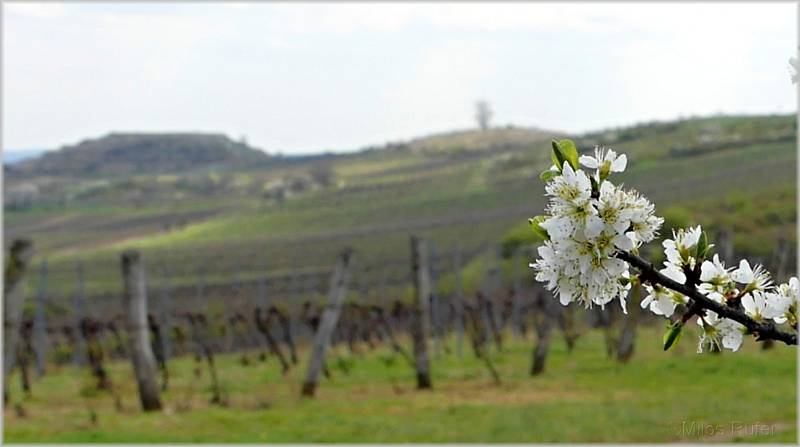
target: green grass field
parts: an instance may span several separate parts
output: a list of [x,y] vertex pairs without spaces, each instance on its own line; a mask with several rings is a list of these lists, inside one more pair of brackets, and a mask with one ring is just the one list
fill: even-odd
[[[111,374],[121,396],[123,411],[116,412],[111,395],[94,393],[88,372],[65,366],[34,383],[33,398],[20,399],[16,375],[12,379],[12,403],[20,402],[28,415],[21,419],[8,404],[4,416],[4,441],[10,443],[85,442],[233,442],[518,442],[748,442],[797,443],[796,350],[779,344],[767,352],[748,340],[739,353],[696,355],[696,334],[686,333],[673,352],[660,351],[660,329],[641,329],[633,359],[624,365],[606,357],[601,331],[586,332],[570,354],[556,333],[545,373],[536,377],[527,376],[533,340],[511,342],[503,353],[492,353],[504,383],[493,385],[487,372],[466,347],[462,359],[451,353],[432,360],[434,391],[415,391],[412,370],[399,357],[392,360],[386,347],[352,359],[352,371],[346,376],[332,364],[333,378],[322,380],[315,400],[298,397],[307,352],[302,352],[300,365],[282,378],[274,359],[241,366],[236,355],[219,356],[219,373],[230,403],[226,409],[209,405],[208,374],[194,379],[194,359],[187,357],[170,362],[173,387],[161,397],[166,407],[162,413],[143,414],[139,409],[130,363],[114,363]],[[97,414],[96,424],[90,423],[90,410]]]

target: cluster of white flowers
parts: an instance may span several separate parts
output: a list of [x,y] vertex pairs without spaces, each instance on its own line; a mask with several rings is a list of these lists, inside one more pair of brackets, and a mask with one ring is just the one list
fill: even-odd
[[614,151],[596,147],[594,156],[581,156],[578,163],[595,171],[591,177],[568,161],[564,161],[560,169],[554,165],[550,170],[554,175],[545,186],[549,201],[546,218],[537,224],[547,232],[549,238],[538,250],[540,258],[530,266],[536,270],[536,280],[547,283],[547,289],[557,292],[563,306],[575,301],[589,307],[593,304],[603,306],[618,297],[625,312],[625,299],[630,288],[628,264],[614,256],[617,251],[629,252],[644,243],[653,240],[663,222],[662,218],[654,216],[654,206],[645,198],[633,191],[626,191],[606,180],[611,173],[624,171],[627,163],[625,155],[618,156]]
[[[768,286],[762,287],[759,281],[768,280],[768,274],[758,268],[753,272],[746,260],[742,260],[739,269],[729,273],[736,283],[744,284],[744,289],[740,291],[733,288],[730,296],[740,296],[742,306],[746,315],[757,321],[772,320],[779,325],[790,321],[793,327],[796,321],[796,312],[798,296],[798,281],[796,277],[792,277],[789,282],[775,287]],[[740,347],[745,329],[742,325],[732,320],[718,317],[713,311],[706,311],[706,318],[698,318],[697,322],[704,330],[697,352],[702,352],[707,348],[713,346],[719,347],[721,339],[722,347],[735,351]]]
[[[536,278],[557,295],[563,306],[575,301],[589,308],[594,304],[604,306],[617,297],[626,314],[626,300],[631,284],[628,264],[617,257],[618,252],[637,253],[641,244],[654,240],[664,220],[654,215],[654,206],[637,192],[623,189],[607,180],[611,173],[624,171],[627,164],[626,156],[601,148],[595,148],[594,156],[578,156],[573,143],[568,140],[553,143],[553,167],[541,174],[549,201],[545,215],[531,220],[534,228],[545,240],[538,250],[540,258],[530,265],[536,271]],[[716,253],[710,261],[706,257],[711,247],[701,226],[673,231],[673,237],[663,242],[666,259],[660,273],[682,285],[697,286],[697,290],[715,302],[739,309],[755,321],[771,320],[778,324],[787,323],[796,329],[797,323],[798,280],[793,276],[786,285],[773,286],[769,273],[760,264],[752,268],[747,260],[741,260],[737,268],[727,268]],[[742,324],[705,309],[697,313],[697,322],[702,328],[698,353],[712,348],[738,350],[747,329]],[[647,294],[640,304],[655,314],[670,319],[678,306],[689,304],[689,297],[659,284],[644,284]],[[683,319],[671,325],[671,334],[676,335],[690,315],[685,313]],[[580,165],[595,171],[587,175]],[[664,342],[666,350],[676,337]]]
[[[793,277],[788,283],[773,288],[769,273],[759,264],[752,268],[747,260],[741,260],[737,269],[727,268],[716,253],[711,260],[703,260],[700,269],[698,290],[716,303],[741,302],[744,312],[756,321],[770,319],[779,324],[789,321],[796,322],[796,313],[798,294],[798,279]],[[686,271],[693,271],[711,246],[703,243],[701,226],[679,230],[673,233],[673,238],[663,241],[666,259],[660,273],[681,284],[686,284]],[[697,322],[703,329],[698,348],[698,353],[713,347],[718,349],[722,347],[735,351],[739,349],[746,327],[735,321],[720,317],[714,311],[706,310],[704,316],[697,318]],[[644,286],[648,294],[641,303],[641,308],[648,308],[655,314],[670,318],[679,304],[688,304],[688,297],[658,285],[652,286],[648,284]]]
[[[692,270],[696,267],[699,246],[702,235],[701,226],[686,230],[682,229],[673,233],[673,239],[668,239],[663,242],[666,257],[665,266],[660,272],[669,278],[681,284],[685,284],[686,280],[684,269]],[[669,318],[674,312],[677,305],[687,304],[688,299],[682,294],[658,285],[645,284],[645,288],[648,294],[640,304],[643,309],[649,306],[650,311],[657,315],[661,315]]]

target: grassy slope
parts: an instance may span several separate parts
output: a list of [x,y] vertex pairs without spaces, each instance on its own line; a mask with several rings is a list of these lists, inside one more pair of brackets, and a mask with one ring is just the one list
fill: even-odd
[[[480,167],[472,167],[470,172],[434,184],[412,185],[395,195],[383,191],[354,193],[331,199],[330,193],[322,192],[287,203],[282,209],[265,212],[249,210],[228,213],[182,230],[115,243],[93,250],[82,250],[80,256],[97,265],[87,287],[102,290],[116,287],[116,256],[123,248],[137,247],[151,252],[154,259],[174,258],[190,275],[213,255],[209,269],[226,272],[235,268],[235,257],[269,257],[269,269],[286,269],[312,265],[328,265],[341,245],[352,244],[359,250],[362,260],[405,257],[409,228],[415,228],[448,250],[458,243],[468,247],[483,242],[498,243],[505,229],[542,211],[543,199],[536,191],[542,187],[537,180],[525,179],[497,188],[471,184],[481,182]],[[732,193],[758,197],[759,191],[769,195],[778,187],[795,183],[795,150],[790,145],[779,144],[733,150],[723,153],[652,164],[637,165],[635,160],[631,161],[631,169],[620,179],[627,185],[636,185],[662,209],[681,203],[694,214],[702,215],[707,202]],[[793,188],[784,195],[782,205],[791,219],[795,202]],[[60,258],[51,258],[52,264],[72,262],[78,257],[74,252]],[[479,221],[467,221],[463,217],[478,216]],[[223,252],[230,252],[229,256],[217,256]]]
[[[118,291],[118,253],[126,247],[141,247],[151,260],[170,262],[189,283],[201,267],[229,276],[242,264],[246,274],[256,274],[265,268],[280,270],[329,265],[343,245],[355,246],[363,265],[388,258],[406,258],[408,232],[416,232],[433,239],[442,250],[449,250],[459,243],[467,249],[485,243],[499,243],[506,229],[541,211],[544,205],[538,172],[548,164],[548,144],[538,143],[526,149],[457,152],[437,150],[375,151],[333,160],[340,187],[309,192],[279,206],[262,204],[257,197],[239,196],[196,199],[132,209],[110,204],[71,211],[35,211],[7,213],[5,225],[22,229],[51,220],[51,227],[29,230],[36,241],[40,256],[49,258],[51,271],[50,291],[65,294],[74,290],[74,263],[81,258],[88,264],[87,293]],[[796,149],[791,142],[761,143],[715,151],[691,157],[669,157],[670,147],[696,144],[700,135],[760,137],[794,129],[792,117],[779,117],[710,118],[618,131],[616,138],[633,136],[612,145],[629,153],[629,169],[619,180],[646,193],[662,210],[673,204],[685,205],[693,215],[702,214],[704,198],[711,202],[730,194],[745,193],[755,198],[796,182]],[[209,212],[202,221],[165,233],[147,218],[196,211]],[[776,237],[775,233],[760,237],[757,247],[768,246]],[[786,210],[795,207],[792,192],[782,195]],[[604,143],[603,138],[591,136],[593,141]],[[299,171],[298,165],[285,170]]]
[[[527,376],[531,341],[513,343],[503,354],[493,354],[505,383],[493,387],[486,372],[467,350],[463,359],[448,355],[433,362],[434,392],[415,392],[411,370],[399,359],[389,368],[383,360],[389,352],[382,349],[356,360],[349,377],[334,369],[334,379],[322,381],[316,400],[299,399],[302,367],[281,378],[274,360],[243,368],[232,355],[219,359],[219,371],[230,398],[230,408],[215,408],[207,405],[207,374],[197,380],[192,379],[193,360],[185,358],[172,362],[173,388],[163,396],[167,410],[162,414],[142,414],[138,409],[130,364],[114,364],[112,378],[121,389],[124,412],[115,413],[110,396],[88,394],[91,398],[75,398],[81,388],[91,387],[88,372],[68,368],[46,376],[34,385],[35,397],[22,402],[30,416],[19,420],[8,406],[4,417],[5,442],[519,442],[612,442],[727,441],[796,442],[796,352],[781,345],[764,352],[749,340],[738,354],[695,355],[695,334],[686,333],[674,352],[664,353],[659,348],[660,335],[651,329],[642,330],[636,354],[628,365],[622,365],[605,358],[601,332],[590,333],[579,340],[576,350],[567,354],[562,339],[556,336],[546,372],[535,379]],[[776,427],[772,436],[731,435],[732,421],[750,428],[755,422]],[[722,434],[704,439],[701,431],[690,429],[694,421],[700,427],[721,425]],[[99,422],[94,427],[89,424],[88,407],[98,412]],[[175,411],[180,403],[190,402],[190,411]],[[684,420],[689,434],[682,434]]]

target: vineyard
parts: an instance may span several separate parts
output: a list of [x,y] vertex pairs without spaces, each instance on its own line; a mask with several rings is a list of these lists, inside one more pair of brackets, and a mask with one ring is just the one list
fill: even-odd
[[[796,363],[793,349],[762,343],[746,343],[740,355],[696,355],[692,332],[668,354],[661,351],[662,322],[631,304],[626,318],[616,305],[605,309],[564,307],[535,281],[528,267],[538,242],[525,226],[525,219],[540,212],[545,203],[537,173],[547,167],[548,134],[521,141],[514,135],[505,143],[441,139],[335,157],[221,174],[228,181],[288,176],[326,164],[338,182],[278,201],[257,199],[246,191],[227,190],[184,199],[167,199],[168,184],[147,205],[133,206],[118,194],[159,180],[155,177],[132,177],[66,205],[44,203],[4,213],[6,245],[29,239],[33,246],[19,254],[24,273],[18,281],[18,349],[8,357],[15,368],[6,378],[5,437],[6,442],[532,442],[796,441]],[[580,136],[576,141],[583,150],[603,142],[628,153],[632,164],[621,180],[652,198],[666,222],[663,233],[690,223],[702,223],[714,237],[718,254],[731,262],[739,255],[764,263],[781,282],[796,270],[796,131],[792,117],[723,117],[636,126]],[[721,438],[702,428],[728,423]],[[769,423],[770,433],[753,433],[745,428]],[[657,249],[644,253],[657,262]]]

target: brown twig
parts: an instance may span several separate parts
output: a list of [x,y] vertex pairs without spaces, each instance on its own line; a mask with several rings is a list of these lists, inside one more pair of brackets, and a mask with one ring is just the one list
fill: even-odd
[[757,340],[777,340],[789,345],[797,345],[797,335],[781,331],[773,322],[760,322],[753,319],[744,313],[734,308],[716,302],[701,293],[693,286],[682,284],[669,278],[657,271],[651,263],[635,255],[624,252],[618,252],[617,257],[640,270],[643,280],[659,285],[680,293],[692,299],[697,307],[715,312],[718,316],[733,320],[745,326],[751,334],[755,334]]

